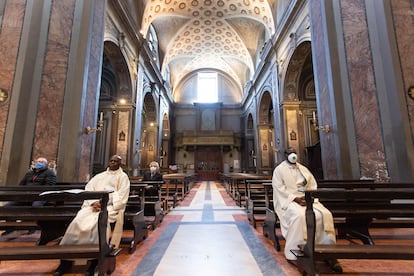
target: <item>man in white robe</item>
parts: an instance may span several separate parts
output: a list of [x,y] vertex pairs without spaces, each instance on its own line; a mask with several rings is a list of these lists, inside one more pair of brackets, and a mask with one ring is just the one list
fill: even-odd
[[[286,160],[277,166],[273,173],[272,181],[274,208],[279,219],[282,234],[286,241],[284,251],[285,256],[292,264],[297,259],[290,249],[296,250],[300,244],[305,244],[306,234],[306,221],[305,217],[306,203],[303,190],[317,189],[317,183],[311,172],[304,166],[297,162],[296,150],[293,148],[288,148],[285,152]],[[335,230],[333,224],[333,218],[331,212],[315,199],[314,207],[316,219],[316,229],[315,242],[318,244],[336,244]],[[329,266],[337,272],[342,272],[342,269],[336,260],[327,260]]]
[[[85,191],[111,191],[107,208],[108,212],[108,240],[110,232],[110,224],[116,221],[119,212],[123,212],[128,200],[130,188],[130,183],[128,175],[122,170],[121,166],[122,158],[117,155],[113,155],[109,161],[107,170],[94,176],[85,186]],[[99,200],[85,200],[82,205],[81,209],[68,227],[65,234],[59,244],[98,244],[99,242],[97,222],[101,205]],[[62,260],[60,265],[54,273],[55,276],[63,274],[70,270],[73,262],[68,260]]]

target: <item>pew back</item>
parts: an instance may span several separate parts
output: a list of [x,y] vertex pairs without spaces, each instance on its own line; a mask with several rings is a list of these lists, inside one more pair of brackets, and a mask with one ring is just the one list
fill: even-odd
[[[371,188],[349,189],[342,189],[338,188],[330,189],[321,189],[309,191],[305,191],[306,207],[307,240],[305,245],[301,246],[301,250],[291,250],[298,258],[298,267],[301,272],[305,274],[318,275],[318,270],[316,266],[316,261],[332,258],[343,259],[414,259],[414,247],[402,244],[396,245],[376,245],[370,235],[368,230],[373,220],[380,219],[386,219],[390,220],[401,219],[414,219],[414,188]],[[313,208],[313,201],[317,198],[322,202],[326,200],[336,201],[339,207],[339,201],[342,201],[341,213],[344,217],[346,224],[348,237],[352,238],[356,237],[363,240],[365,244],[357,244],[353,243],[347,244],[319,245],[315,245],[315,231],[316,227],[315,218],[315,214]],[[333,216],[340,213],[332,209]],[[361,237],[365,236],[365,240]]]

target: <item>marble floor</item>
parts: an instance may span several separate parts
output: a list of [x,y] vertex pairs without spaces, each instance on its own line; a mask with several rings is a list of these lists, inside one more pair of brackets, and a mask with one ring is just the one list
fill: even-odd
[[[294,266],[286,262],[282,252],[277,252],[274,248],[272,243],[262,235],[262,230],[260,224],[255,230],[248,222],[245,211],[236,205],[218,182],[198,182],[180,203],[165,216],[161,226],[150,232],[147,239],[140,243],[133,254],[128,254],[127,245],[117,258],[117,266],[113,276],[130,275],[143,276],[148,275],[171,276],[236,275],[240,276],[271,275],[301,275]],[[340,261],[344,269],[343,275],[414,275],[414,261],[343,260]],[[0,263],[0,275],[51,275],[59,262],[55,260],[45,260],[43,261],[4,261]],[[389,234],[390,230],[375,230],[374,235],[409,235],[414,237],[414,229],[396,229]],[[28,235],[24,234],[6,242],[35,242],[38,235]],[[77,262],[69,276],[83,275],[84,262]],[[322,274],[335,275],[326,267],[320,267]],[[133,235],[128,230],[124,235]],[[5,241],[3,237],[0,244]]]

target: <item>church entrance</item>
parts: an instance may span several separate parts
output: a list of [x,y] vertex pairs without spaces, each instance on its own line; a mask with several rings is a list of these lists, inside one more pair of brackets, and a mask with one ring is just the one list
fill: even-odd
[[222,166],[223,162],[222,149],[218,146],[197,146],[197,149],[195,151],[195,171],[200,181],[214,180],[218,179],[219,172],[223,170]]

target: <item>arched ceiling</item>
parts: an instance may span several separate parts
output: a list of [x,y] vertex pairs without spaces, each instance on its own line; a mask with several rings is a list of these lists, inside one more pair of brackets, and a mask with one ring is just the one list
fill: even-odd
[[242,89],[247,81],[253,76],[258,53],[267,39],[274,33],[274,25],[271,7],[276,0],[147,0],[142,21],[141,33],[145,36],[152,24],[158,39],[162,71],[169,70],[172,90],[174,90],[187,75],[194,71],[206,69],[224,72]]

